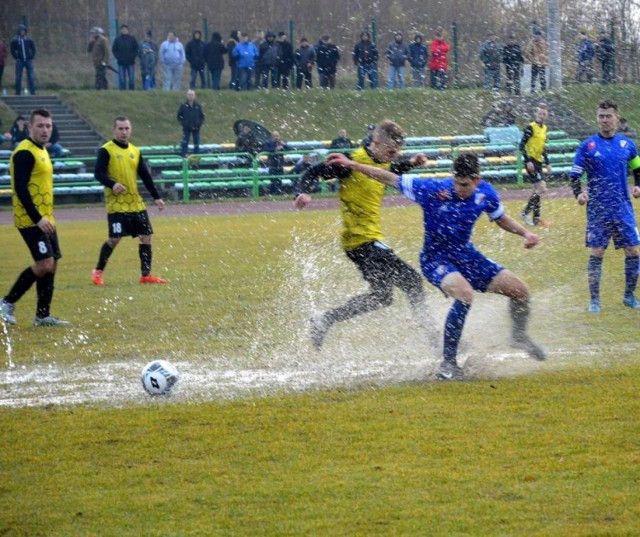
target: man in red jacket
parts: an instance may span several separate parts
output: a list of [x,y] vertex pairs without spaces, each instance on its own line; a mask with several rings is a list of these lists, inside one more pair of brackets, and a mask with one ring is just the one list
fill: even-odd
[[432,88],[442,90],[446,89],[446,74],[448,67],[448,54],[450,47],[442,37],[442,28],[438,27],[435,38],[431,41],[430,58],[430,63],[431,85]]

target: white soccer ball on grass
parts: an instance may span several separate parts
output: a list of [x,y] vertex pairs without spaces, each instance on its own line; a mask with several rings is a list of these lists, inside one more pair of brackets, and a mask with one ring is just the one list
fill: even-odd
[[143,368],[141,378],[143,387],[147,393],[154,396],[159,395],[169,395],[177,382],[179,378],[178,372],[172,364],[165,360],[156,360],[149,363]]

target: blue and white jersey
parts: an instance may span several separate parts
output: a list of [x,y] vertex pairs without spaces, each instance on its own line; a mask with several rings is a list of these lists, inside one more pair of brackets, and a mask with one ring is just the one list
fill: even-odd
[[587,216],[603,219],[618,219],[633,212],[631,204],[628,182],[628,174],[629,162],[638,156],[637,147],[632,140],[618,133],[611,138],[604,138],[597,134],[585,139],[577,151],[570,174],[571,179],[579,179],[583,173],[587,173],[587,189],[589,200],[587,207]]
[[492,222],[500,218],[506,213],[495,189],[487,182],[481,180],[473,195],[466,199],[461,199],[455,192],[453,177],[442,180],[426,179],[407,174],[399,177],[397,186],[400,192],[409,199],[419,204],[423,208],[425,241],[423,251],[438,250],[460,251],[469,245],[475,223],[483,213],[487,213]]

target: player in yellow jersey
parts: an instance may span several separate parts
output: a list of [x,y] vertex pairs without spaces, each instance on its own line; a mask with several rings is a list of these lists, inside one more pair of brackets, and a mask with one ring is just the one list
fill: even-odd
[[92,273],[92,280],[95,285],[104,286],[103,272],[108,260],[123,236],[138,237],[141,268],[140,283],[165,284],[167,280],[151,274],[152,256],[151,238],[153,231],[145,204],[138,190],[137,179],[140,177],[159,210],[164,210],[164,203],[155,186],[148,168],[138,148],[129,142],[132,131],[130,120],[122,115],[115,118],[112,128],[114,139],[102,146],[98,153],[94,174],[95,178],[105,186],[105,197],[108,216],[108,238],[101,248],[98,262]]
[[[343,167],[319,164],[306,171],[299,181],[301,190],[294,202],[297,208],[304,208],[311,200],[309,193],[316,190],[319,178],[337,178],[340,182],[339,194],[343,221],[342,246],[348,258],[357,266],[366,282],[371,286],[369,292],[352,298],[343,305],[312,317],[311,335],[315,347],[319,350],[322,346],[326,333],[333,324],[390,305],[393,300],[393,288],[397,287],[406,293],[418,320],[429,330],[432,341],[438,339],[427,313],[422,280],[418,272],[398,257],[384,241],[381,226],[381,209],[385,186],[363,174]],[[376,127],[369,145],[355,149],[349,156],[355,161],[392,171],[397,174],[401,174],[416,166],[424,165],[426,161],[424,154],[415,155],[411,160],[398,162],[399,152],[404,143],[405,134],[396,122],[385,120]]]
[[72,323],[51,316],[50,310],[54,289],[54,281],[58,260],[61,256],[53,212],[53,168],[46,147],[52,132],[52,116],[47,110],[39,109],[32,112],[28,125],[29,137],[21,142],[12,153],[10,167],[13,203],[14,222],[30,251],[35,263],[22,272],[7,295],[0,302],[0,317],[6,324],[16,324],[15,311],[15,304],[36,282],[37,298],[37,308],[33,326],[68,326]]
[[[521,214],[523,220],[526,224],[544,227],[549,225],[540,218],[541,208],[541,198],[546,191],[546,182],[543,177],[543,164],[547,166],[546,174],[551,174],[551,167],[546,150],[547,127],[548,109],[546,104],[542,103],[537,106],[535,113],[535,120],[528,125],[523,131],[523,135],[519,146],[527,172],[528,177],[532,184],[532,192],[527,204]],[[528,215],[532,212],[532,217]]]

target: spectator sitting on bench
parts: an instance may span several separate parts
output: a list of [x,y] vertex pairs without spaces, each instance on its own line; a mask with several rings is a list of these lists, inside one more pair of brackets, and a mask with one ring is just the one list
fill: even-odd
[[[274,176],[284,175],[284,155],[280,152],[290,150],[290,148],[286,142],[282,140],[279,132],[274,130],[271,134],[271,139],[264,144],[261,150],[272,153],[268,155],[267,164],[269,171],[269,175]],[[278,178],[272,178],[269,193],[273,195],[276,194],[282,194],[282,180]]]
[[54,121],[52,125],[52,130],[49,142],[45,144],[45,146],[51,158],[62,158],[64,154],[64,150],[62,146],[58,143],[60,137],[58,129]]
[[507,127],[515,125],[516,117],[511,103],[507,101],[503,102],[497,102],[493,104],[492,108],[482,119],[482,125],[486,127]]
[[253,157],[261,150],[261,146],[256,140],[250,125],[244,124],[241,131],[236,140],[235,147],[236,151],[241,152],[245,152],[250,153]]
[[16,118],[10,130],[12,149],[16,148],[18,144],[29,137],[29,133],[26,120],[22,115],[16,116]]
[[634,129],[629,126],[626,118],[621,117],[619,121],[618,132],[623,135],[635,140],[637,137],[637,133]]

